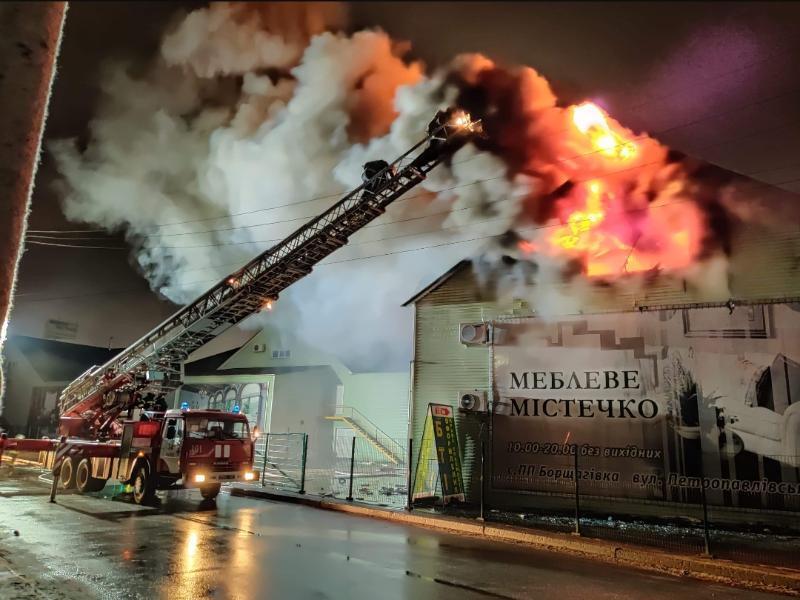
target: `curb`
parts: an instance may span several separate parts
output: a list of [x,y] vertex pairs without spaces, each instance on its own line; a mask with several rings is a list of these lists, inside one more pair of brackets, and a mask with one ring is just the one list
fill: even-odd
[[417,526],[465,535],[478,536],[489,540],[522,544],[539,549],[580,555],[616,564],[728,584],[733,586],[778,592],[800,597],[800,571],[778,567],[753,566],[720,559],[711,559],[700,556],[675,554],[653,549],[561,534],[544,532],[498,524],[487,524],[454,517],[429,515],[404,511],[389,510],[332,500],[289,494],[283,494],[247,488],[233,487],[230,495],[252,497],[272,500]]

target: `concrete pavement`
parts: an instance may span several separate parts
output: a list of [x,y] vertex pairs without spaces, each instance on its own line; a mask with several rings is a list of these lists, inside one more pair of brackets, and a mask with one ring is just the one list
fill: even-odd
[[446,599],[509,598],[619,600],[645,598],[649,600],[721,598],[767,600],[775,595],[650,573],[521,546],[475,539],[406,525],[361,518],[296,505],[222,495],[215,504],[203,504],[195,492],[180,492],[164,497],[158,508],[142,508],[123,502],[74,494],[60,496],[56,505],[47,503],[47,486],[33,474],[9,479],[5,472],[0,473],[0,596],[4,598],[192,598],[359,599],[384,598]]

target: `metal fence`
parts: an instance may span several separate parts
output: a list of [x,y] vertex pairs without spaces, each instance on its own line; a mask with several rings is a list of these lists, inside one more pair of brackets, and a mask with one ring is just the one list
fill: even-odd
[[308,435],[304,433],[270,433],[262,436],[256,441],[255,450],[255,464],[261,465],[261,484],[283,490],[305,493],[306,464],[308,441]]
[[615,465],[586,454],[579,446],[572,444],[560,455],[531,459],[530,469],[520,469],[515,473],[492,473],[488,463],[483,472],[484,488],[491,489],[490,502],[479,504],[478,498],[487,498],[486,494],[474,494],[471,505],[439,508],[445,512],[545,530],[658,548],[679,553],[710,556],[752,564],[762,564],[800,568],[800,512],[796,512],[797,496],[770,492],[768,486],[758,494],[759,506],[776,507],[781,509],[734,507],[715,504],[722,496],[717,479],[703,477],[702,468],[693,481],[700,484],[677,490],[675,482],[687,479],[687,474],[662,472],[654,479],[638,483],[606,476],[616,470],[624,472],[628,465]]
[[[408,490],[408,465],[407,454],[408,442],[380,436],[363,437],[346,430],[341,430],[344,434],[336,437],[335,448],[335,463],[332,469],[331,496],[342,499],[403,509],[407,504]],[[393,448],[391,453],[386,452],[385,448]]]
[[407,451],[409,442],[374,434],[368,435],[349,428],[338,428],[330,454],[324,452],[325,460],[318,459],[313,465],[308,457],[309,436],[304,433],[265,434],[256,441],[256,462],[261,468],[261,485],[284,491],[303,493],[308,492],[340,499],[395,508],[407,507],[409,473]]

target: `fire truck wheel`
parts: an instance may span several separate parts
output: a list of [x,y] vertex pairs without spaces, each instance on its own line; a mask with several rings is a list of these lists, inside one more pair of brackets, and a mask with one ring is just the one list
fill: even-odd
[[77,457],[71,457],[64,460],[60,469],[60,484],[62,489],[71,489],[75,487],[76,483],[75,473],[76,474],[78,460]]
[[216,498],[220,491],[221,484],[215,484],[201,487],[200,490],[202,497],[207,500],[212,500]]
[[155,487],[153,479],[150,474],[149,468],[144,463],[136,468],[136,471],[133,477],[133,496],[135,503],[140,505],[152,503],[155,497]]
[[105,485],[105,480],[91,476],[91,461],[87,458],[85,458],[79,462],[75,476],[76,488],[82,493],[93,492],[100,491]]

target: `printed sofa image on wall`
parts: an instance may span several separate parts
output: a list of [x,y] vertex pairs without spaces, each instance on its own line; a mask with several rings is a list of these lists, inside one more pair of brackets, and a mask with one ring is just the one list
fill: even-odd
[[779,353],[771,365],[759,367],[755,370],[742,404],[736,407],[727,402],[718,412],[720,430],[726,437],[730,436],[737,447],[740,442],[744,450],[773,459],[791,467],[800,467],[800,400],[800,364]]

